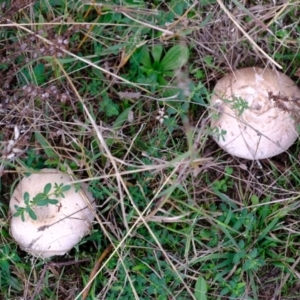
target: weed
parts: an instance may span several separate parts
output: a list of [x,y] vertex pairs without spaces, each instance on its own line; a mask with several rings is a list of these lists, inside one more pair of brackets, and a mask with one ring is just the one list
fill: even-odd
[[232,188],[233,186],[233,182],[231,178],[230,179],[230,175],[232,175],[233,171],[233,169],[229,167],[225,167],[224,179],[214,181],[213,184],[212,188],[215,190],[222,192],[227,192],[228,190],[228,188]]
[[[37,220],[37,216],[32,208],[35,206],[41,206],[54,205],[58,203],[59,201],[55,199],[50,199],[51,194],[49,194],[50,191],[52,187],[52,183],[47,183],[44,188],[44,191],[35,195],[32,200],[30,200],[30,196],[28,192],[25,192],[23,196],[24,204],[25,202],[25,207],[23,207],[16,205],[15,206],[16,211],[13,216],[18,218],[20,215],[23,222],[25,221],[24,213],[28,213],[31,219],[36,220]],[[63,197],[64,199],[64,193],[69,190],[71,186],[62,184],[58,185],[59,184],[54,183],[54,193],[55,197]]]
[[[184,66],[188,59],[189,55],[187,47],[182,45],[176,45],[172,47],[164,54],[164,49],[162,45],[152,45],[151,52],[147,46],[140,47],[142,48],[134,54],[132,58],[133,64],[143,72],[146,82],[152,84],[152,91],[155,91],[154,87],[168,87],[170,83],[168,79],[173,78],[180,69]],[[163,96],[171,96],[178,93],[180,90],[176,89],[172,89],[167,92],[164,92]],[[139,80],[140,84],[143,81]]]
[[248,102],[243,99],[244,98],[238,97],[234,97],[232,101],[229,101],[233,104],[231,104],[231,108],[236,111],[237,111],[238,115],[238,116],[242,116],[243,112],[249,108]]

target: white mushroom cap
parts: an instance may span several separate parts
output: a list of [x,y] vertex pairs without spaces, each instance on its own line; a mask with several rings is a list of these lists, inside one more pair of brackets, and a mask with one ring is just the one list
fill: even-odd
[[[72,180],[70,176],[54,169],[44,169],[37,173],[23,178],[16,187],[11,197],[10,204],[10,210],[12,215],[10,225],[10,233],[22,249],[35,256],[46,258],[56,255],[63,255],[76,245],[82,238],[90,232],[94,218],[94,214],[87,204],[87,200],[91,202],[91,206],[94,210],[95,206],[92,195],[87,191],[85,186],[81,185],[82,189],[77,192],[72,184]],[[67,185],[71,185],[71,189],[64,193],[64,198],[51,195],[50,199],[55,199],[59,201],[57,205],[49,204],[46,206],[37,206],[31,207],[37,216],[37,220],[32,220],[26,212],[24,223],[20,217],[12,216],[16,211],[15,205],[22,207],[26,206],[23,199],[24,192],[28,192],[31,199],[39,193],[42,193],[46,184],[53,184],[49,194],[54,193],[54,183]]]
[[[211,126],[214,131],[214,138],[221,148],[235,156],[251,160],[268,158],[279,154],[285,151],[294,143],[298,136],[295,121],[295,116],[299,114],[299,108],[296,104],[300,99],[300,91],[292,80],[285,75],[275,70],[254,67],[237,70],[219,80],[215,87],[211,100]],[[242,109],[241,102],[247,103],[248,108]]]

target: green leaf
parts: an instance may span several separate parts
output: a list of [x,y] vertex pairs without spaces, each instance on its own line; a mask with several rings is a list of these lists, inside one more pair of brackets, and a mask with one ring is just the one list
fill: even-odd
[[64,193],[65,192],[66,192],[71,189],[71,185],[64,185],[64,186],[60,188],[60,191]]
[[259,200],[258,196],[254,195],[252,195],[251,198],[252,205],[256,205],[259,204]]
[[194,295],[197,300],[206,300],[207,298],[207,283],[205,279],[201,276],[199,276],[196,283],[195,288],[195,290]]
[[10,272],[9,269],[10,271],[10,265],[8,261],[3,259],[1,259],[0,263],[0,267],[3,273],[5,273],[5,276],[9,276]]
[[40,64],[36,65],[33,69],[34,77],[35,75],[37,85],[41,85],[41,84],[45,83],[45,78],[46,80],[45,73],[45,68],[44,64]]
[[64,185],[63,183],[57,184],[55,181],[54,186],[55,191],[60,191],[61,189]]
[[213,193],[217,196],[223,201],[229,205],[232,209],[238,209],[238,207],[233,201],[233,200],[228,197],[228,196],[214,188],[213,189]]
[[116,116],[119,115],[119,109],[118,104],[117,104],[113,102],[112,102],[110,106],[107,108],[105,112],[108,117]]
[[48,141],[37,131],[35,133],[35,137],[42,147],[48,157],[54,159],[54,160],[58,160],[59,158],[55,151],[52,148]]
[[64,199],[64,193],[71,189],[71,185],[63,185],[63,183],[59,185],[56,182],[54,185],[55,190],[54,193],[56,197],[63,197]]
[[99,104],[98,110],[100,111],[98,112],[104,112],[107,116],[108,117],[115,116],[119,114],[119,108],[118,104],[114,103],[108,96],[107,94],[103,94],[103,96],[102,100]]
[[140,53],[140,64],[141,64],[147,69],[152,69],[152,64],[149,51],[147,47],[145,46],[143,46]]
[[152,52],[151,53],[153,57],[154,61],[155,62],[159,63],[161,59],[163,49],[162,45],[154,45],[152,49]]
[[256,258],[258,254],[258,252],[257,248],[254,248],[249,254],[250,257],[252,258]]
[[189,53],[188,48],[182,45],[176,45],[169,49],[168,51],[161,62],[162,72],[179,69],[180,68],[187,62],[189,55]]
[[265,238],[265,237],[274,227],[278,222],[279,220],[279,218],[275,217],[268,225],[260,234],[257,240],[258,241],[260,241]]
[[138,149],[142,151],[149,151],[149,148],[145,142],[144,144],[144,140],[143,142],[139,137],[137,137],[134,142],[134,143],[137,148]]
[[242,250],[245,248],[245,244],[244,240],[240,240],[238,243],[239,249]]
[[175,70],[167,71],[164,70],[163,73],[164,76],[167,77],[172,77],[175,75],[175,71],[177,70],[173,71]]
[[23,196],[24,201],[26,205],[29,205],[30,196],[28,192],[25,192]]
[[54,205],[59,203],[59,201],[55,199],[48,199],[48,204],[53,204]]
[[228,168],[226,165],[225,170],[226,175],[232,175],[233,173],[233,168],[229,167]]
[[47,199],[48,197],[48,195],[46,195],[43,193],[38,193],[38,194],[34,196],[33,201],[35,205],[36,203],[37,202],[41,200]]
[[16,210],[16,211],[13,215],[14,217],[18,217],[21,216],[24,211],[24,208],[17,206],[19,205],[14,205],[14,206]]
[[48,195],[43,193],[40,193],[36,195],[33,199],[33,203],[38,206],[43,206],[47,205],[49,200]]
[[47,194],[50,192],[52,186],[51,183],[47,183],[49,184],[46,184],[44,188],[44,192],[42,193]]
[[236,253],[233,257],[232,263],[233,262],[234,264],[238,264],[240,261],[240,260],[246,257],[246,252],[244,251],[243,251]]
[[35,201],[35,204],[38,206],[45,206],[49,204],[49,200],[51,199],[45,198],[41,199],[39,199]]
[[123,125],[123,123],[127,121],[128,119],[129,112],[132,110],[132,107],[130,107],[126,109],[120,114],[119,115],[115,121],[113,125],[113,129],[115,129],[115,130],[119,128]]
[[246,260],[243,266],[243,271],[246,271],[251,270],[255,268],[255,261],[251,259],[247,259],[249,260]]
[[159,74],[157,77],[157,81],[158,81],[160,85],[164,86],[168,86],[168,82],[169,83],[164,77],[164,76]]
[[59,159],[54,160],[53,158],[50,158],[46,160],[44,164],[47,166],[54,166],[52,165],[57,166],[59,162]]
[[37,217],[35,213],[31,208],[32,207],[27,206],[29,207],[26,207],[26,211],[27,211],[31,219],[36,220],[37,220]]

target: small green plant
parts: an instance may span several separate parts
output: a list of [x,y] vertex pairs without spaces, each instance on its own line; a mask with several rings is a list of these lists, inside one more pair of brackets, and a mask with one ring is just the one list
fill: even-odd
[[[281,227],[281,219],[285,213],[279,213],[272,210],[268,204],[252,209],[245,208],[240,211],[234,203],[229,206],[222,203],[219,210],[222,211],[222,215],[218,216],[216,220],[216,227],[208,230],[202,230],[200,233],[201,239],[208,241],[207,245],[213,248],[218,245],[222,244],[221,250],[211,254],[206,258],[202,258],[198,260],[206,263],[201,266],[202,270],[206,276],[206,280],[211,277],[213,284],[220,288],[219,292],[221,296],[228,296],[234,299],[238,299],[244,296],[246,291],[246,283],[245,278],[253,278],[268,263],[274,266],[282,266],[282,260],[281,255],[276,255],[273,249],[282,242],[272,237],[272,232],[278,232]],[[259,198],[254,194],[251,198],[255,201]],[[270,198],[265,198],[259,202],[268,202]],[[212,285],[208,288],[212,290]]]
[[99,104],[99,112],[104,112],[107,117],[118,116],[119,114],[119,108],[118,104],[114,103],[111,98],[110,99],[106,92],[102,95],[102,99],[100,103]]
[[248,109],[249,109],[249,105],[248,102],[241,97],[236,97],[234,96],[232,101],[230,101],[231,105],[231,107],[233,110],[238,112],[238,116],[241,116],[247,108]]
[[10,288],[20,292],[23,289],[19,280],[12,271],[12,267],[10,266],[21,265],[21,260],[17,253],[17,251],[15,248],[11,248],[10,245],[6,244],[1,245],[0,243],[0,277],[1,287],[4,288]]
[[213,189],[223,192],[227,192],[228,190],[229,187],[230,189],[233,185],[233,181],[231,177],[230,176],[232,175],[233,171],[233,169],[229,167],[227,167],[226,165],[225,170],[224,178],[219,180],[214,181],[213,185]]
[[[220,292],[220,295],[223,296],[230,294],[230,298],[233,299],[242,299],[240,298],[244,296],[246,285],[244,281],[243,283],[240,279],[240,274],[235,276],[230,280],[226,280],[222,278],[219,280],[218,280],[222,289]],[[240,273],[240,269],[239,271],[238,269],[236,273]]]
[[[20,215],[23,222],[25,221],[24,213],[28,213],[30,217],[34,220],[37,220],[37,216],[33,209],[31,209],[35,206],[45,206],[50,204],[55,205],[59,202],[57,199],[50,199],[51,194],[49,194],[52,187],[51,183],[49,183],[45,185],[43,192],[39,193],[30,200],[30,196],[28,192],[23,193],[23,199],[25,203],[26,207],[21,207],[17,205],[15,205],[16,212],[15,212],[13,216],[18,218]],[[64,197],[64,193],[70,189],[72,187],[69,185],[67,185],[54,183],[54,193],[55,197]]]
[[225,136],[227,133],[227,131],[223,129],[220,129],[219,127],[216,127],[212,128],[208,128],[208,133],[213,136],[219,141],[221,138],[224,142],[225,140]]
[[165,87],[169,85],[170,81],[166,78],[171,78],[175,76],[176,72],[185,65],[189,57],[189,52],[187,47],[183,45],[176,45],[171,48],[164,54],[164,49],[162,45],[154,45],[151,50],[147,46],[143,46],[139,52],[133,56],[133,60],[137,62],[140,68],[146,76],[146,78],[151,79],[151,82],[158,84]]

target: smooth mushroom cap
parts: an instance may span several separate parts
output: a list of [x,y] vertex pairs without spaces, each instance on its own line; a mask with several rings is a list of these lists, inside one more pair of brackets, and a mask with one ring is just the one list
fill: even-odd
[[[90,232],[94,216],[93,210],[95,206],[92,195],[87,191],[86,186],[81,185],[81,189],[77,193],[70,176],[54,169],[44,169],[37,173],[23,178],[16,187],[11,197],[10,204],[10,211],[12,215],[10,225],[10,234],[22,249],[35,256],[46,258],[56,255],[63,255],[76,245],[82,238]],[[15,205],[25,207],[23,196],[25,192],[29,193],[31,199],[39,193],[43,192],[44,188],[47,183],[51,183],[52,187],[50,193],[54,193],[54,183],[61,184],[61,183],[71,185],[71,189],[64,193],[64,198],[51,195],[50,199],[55,199],[59,201],[57,205],[50,204],[46,206],[36,206],[32,207],[37,216],[37,220],[32,220],[26,212],[24,223],[20,217],[12,216],[16,212]],[[91,204],[88,208],[87,201]]]
[[[213,136],[216,142],[226,151],[235,156],[251,160],[268,158],[279,154],[285,151],[294,143],[298,136],[295,121],[295,116],[299,114],[299,107],[296,102],[300,102],[300,91],[293,81],[285,75],[275,70],[254,67],[237,70],[219,80],[215,87],[211,100],[211,126],[214,131]],[[241,108],[246,101],[248,108]]]

